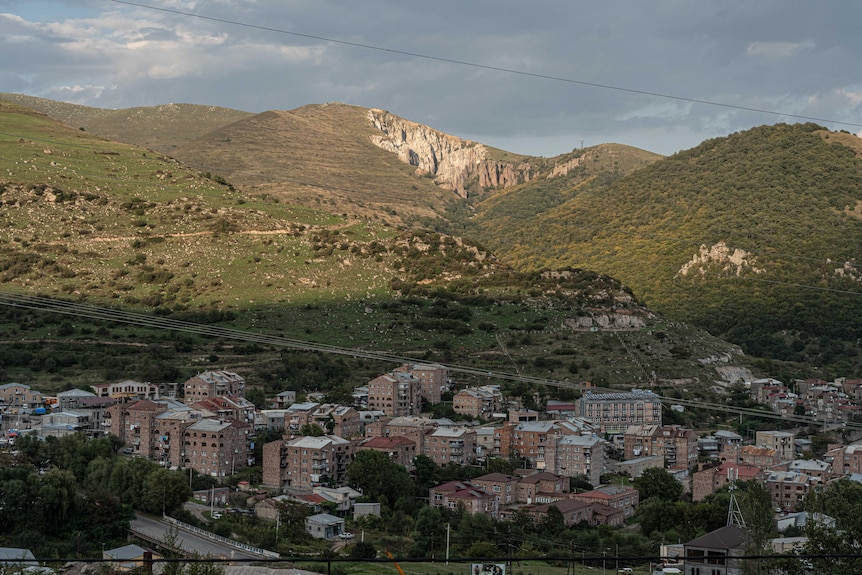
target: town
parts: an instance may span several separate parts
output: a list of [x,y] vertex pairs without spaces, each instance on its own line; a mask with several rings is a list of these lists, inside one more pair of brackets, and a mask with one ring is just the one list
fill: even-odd
[[[588,383],[579,384],[578,400],[548,400],[542,411],[527,409],[505,397],[499,385],[458,388],[446,366],[408,362],[354,390],[352,406],[322,403],[317,395],[285,391],[268,399],[264,410],[245,399],[246,380],[229,370],[204,371],[182,383],[160,384],[126,381],[93,385],[91,391],[72,389],[50,397],[20,382],[0,385],[4,449],[14,451],[17,440],[26,435],[44,438],[81,434],[94,438],[111,435],[119,438],[123,456],[146,458],[169,470],[190,470],[219,482],[258,465],[260,484],[239,483],[248,496],[248,513],[276,522],[279,503],[291,501],[312,507],[304,526],[313,538],[336,541],[354,538],[345,518],[380,513],[380,503],[361,501],[363,494],[349,486],[347,469],[358,453],[374,450],[413,474],[418,455],[442,466],[488,467],[490,460],[512,461],[512,473],[489,471],[464,481],[448,481],[429,488],[428,505],[505,520],[519,514],[540,522],[555,508],[566,526],[585,525],[620,528],[634,517],[642,497],[635,482],[653,469],[669,474],[695,503],[738,481],[756,481],[767,490],[779,531],[802,526],[808,517],[802,507],[809,493],[840,479],[862,482],[862,444],[850,442],[862,399],[862,380],[799,380],[788,386],[771,378],[739,383],[749,398],[776,416],[809,418],[820,429],[838,430],[848,441],[829,443],[796,434],[796,428],[757,430],[748,438],[729,429],[697,430],[663,422],[662,398],[648,390],[601,392]],[[690,556],[689,545],[709,555],[741,553],[745,538],[734,532],[739,548],[712,548],[709,534],[686,543],[662,547],[663,568],[678,568],[676,557]],[[458,420],[423,416],[422,407],[441,403],[448,396]],[[802,537],[775,537],[773,552],[791,551],[805,542]],[[262,445],[262,461],[255,461],[255,442],[266,433],[281,438]],[[227,486],[197,495],[225,504]],[[607,482],[608,477],[624,477],[633,481]],[[685,411],[683,405],[669,405],[671,412]],[[740,530],[740,526],[729,524],[721,529]]]

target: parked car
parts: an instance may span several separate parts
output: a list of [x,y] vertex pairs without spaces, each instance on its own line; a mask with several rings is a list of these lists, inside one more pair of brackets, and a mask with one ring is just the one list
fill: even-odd
[[213,512],[211,515],[212,519],[219,519],[222,517],[222,513],[218,512]]
[[354,534],[349,532],[343,532],[338,535],[342,539],[352,539],[354,536]]

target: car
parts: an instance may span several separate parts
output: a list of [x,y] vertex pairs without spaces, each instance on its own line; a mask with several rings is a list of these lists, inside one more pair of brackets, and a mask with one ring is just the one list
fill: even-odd
[[213,512],[211,515],[212,519],[219,519],[222,517],[222,513],[218,512]]
[[632,573],[633,571],[633,569],[629,567],[625,567],[619,569],[618,573]]
[[354,536],[354,534],[349,532],[343,532],[338,535],[342,539],[352,539]]

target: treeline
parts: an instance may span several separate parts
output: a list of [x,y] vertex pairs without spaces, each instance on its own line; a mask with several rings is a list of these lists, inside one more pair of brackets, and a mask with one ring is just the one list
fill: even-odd
[[119,441],[114,435],[91,440],[81,433],[60,438],[50,437],[42,441],[31,435],[20,436],[16,444],[19,455],[0,454],[4,461],[0,467],[0,540],[4,546],[28,548],[39,558],[99,557],[102,549],[125,545],[129,524],[136,510],[153,514],[172,513],[181,508],[191,495],[188,477],[177,472],[167,470],[146,459],[118,457]]

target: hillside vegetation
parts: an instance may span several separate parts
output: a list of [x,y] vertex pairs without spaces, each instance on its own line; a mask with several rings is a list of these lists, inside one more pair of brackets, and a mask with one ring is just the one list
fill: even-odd
[[[143,149],[104,140],[17,105],[0,102],[0,203],[0,290],[152,313],[169,318],[339,346],[571,381],[586,379],[609,385],[699,383],[708,387],[721,377],[710,364],[717,357],[723,365],[746,365],[735,348],[682,325],[667,324],[647,310],[619,282],[607,276],[573,268],[552,273],[516,272],[473,241],[426,231],[401,229],[287,203],[269,195],[251,195],[221,177],[190,169],[171,158]],[[270,393],[289,388],[345,393],[387,367],[387,362],[365,362],[289,354],[277,344],[238,343],[216,338],[11,309],[0,314],[4,344],[2,378],[60,386],[129,378],[151,381],[179,380],[211,367],[234,369]],[[529,385],[520,392],[533,398]]]
[[[500,205],[477,205],[476,236],[503,260],[519,269],[540,269],[572,264],[612,275],[627,285],[652,308],[668,316],[689,321],[740,344],[752,355],[809,361],[817,365],[836,364],[849,371],[859,369],[856,341],[862,334],[857,318],[862,308],[859,292],[858,247],[862,238],[862,176],[858,137],[829,132],[813,124],[762,127],[712,140],[655,163],[607,185],[588,189],[556,207],[537,214],[515,207],[518,217],[500,217]],[[521,193],[528,194],[531,183]]]

